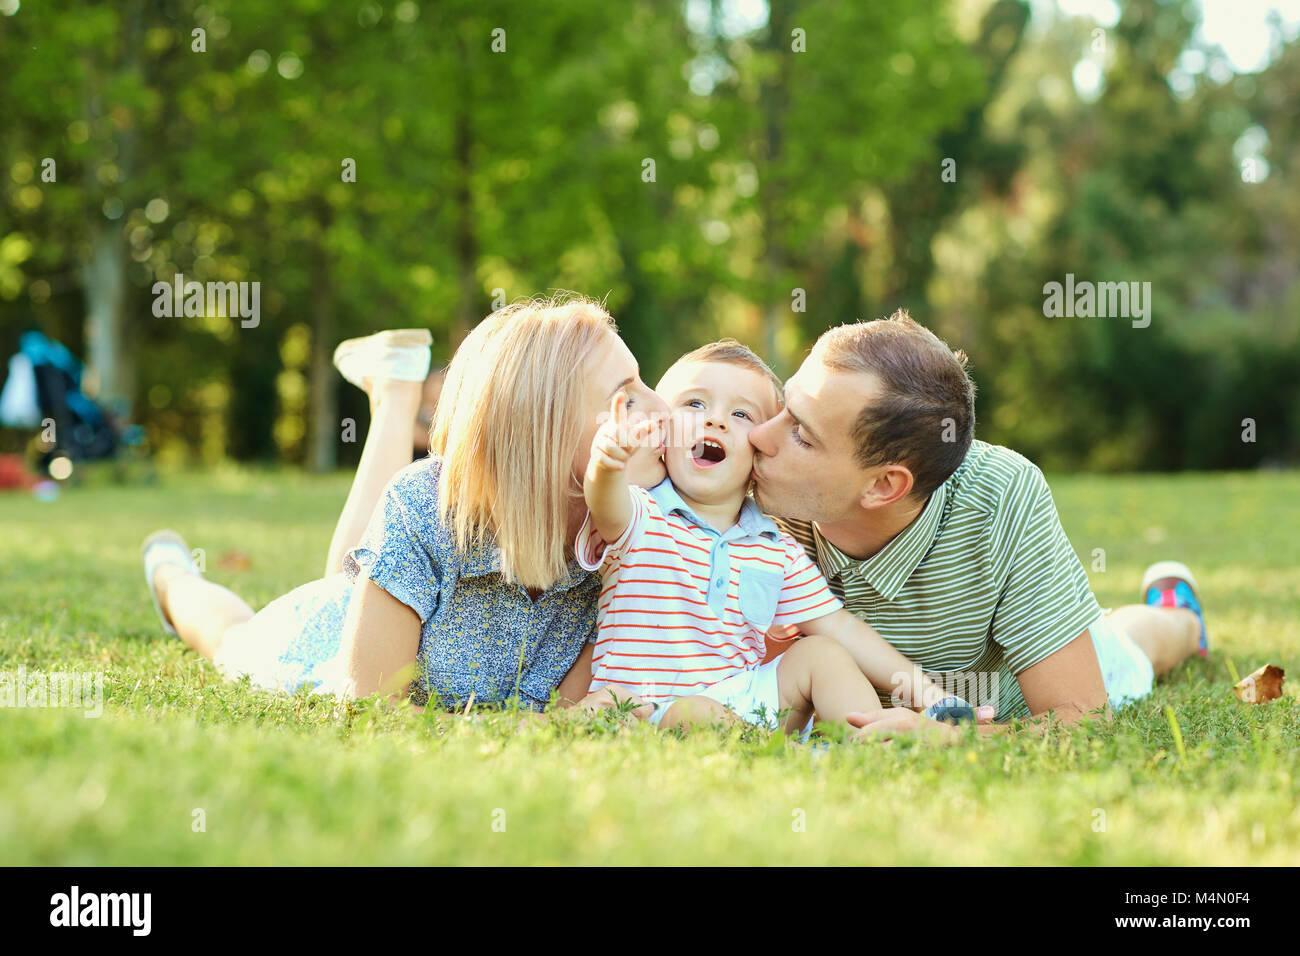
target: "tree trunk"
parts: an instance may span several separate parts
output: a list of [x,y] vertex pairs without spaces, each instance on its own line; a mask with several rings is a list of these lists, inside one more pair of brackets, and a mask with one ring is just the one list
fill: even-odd
[[471,329],[482,317],[476,271],[479,252],[473,204],[472,185],[474,136],[473,127],[472,65],[466,40],[462,33],[459,39],[459,52],[462,65],[460,91],[456,99],[453,133],[453,161],[456,174],[453,197],[456,211],[455,248],[459,286],[458,304],[452,333],[451,352],[455,350]]
[[788,105],[787,86],[790,64],[789,52],[785,47],[790,35],[789,25],[792,12],[788,3],[774,0],[769,5],[769,20],[767,37],[763,45],[766,51],[779,59],[780,67],[775,76],[761,86],[760,99],[763,120],[764,166],[760,173],[760,211],[762,219],[764,268],[769,286],[766,290],[762,337],[765,357],[777,374],[784,377],[788,371],[784,357],[778,352],[779,334],[789,313],[790,301],[781,290],[770,285],[783,277],[790,258],[784,249],[783,198],[783,183],[777,170],[783,149],[783,125]]
[[[91,253],[81,270],[86,306],[87,363],[95,379],[97,400],[123,418],[129,417],[134,396],[134,366],[130,346],[131,335],[126,320],[126,258],[120,220],[108,220],[98,206],[91,213]],[[138,69],[142,24],[141,3],[135,0],[123,15],[123,49],[121,61],[114,71],[124,75]],[[111,134],[114,150],[105,149],[105,154],[114,154],[120,173],[119,182],[130,184],[134,170],[134,126],[129,124],[126,129]],[[98,71],[90,64],[84,110],[89,127],[95,129],[94,120],[102,117],[101,86],[97,81]],[[91,197],[99,191],[92,162],[87,165],[85,175]]]
[[[313,287],[311,353],[309,372],[309,424],[307,458],[308,467],[315,472],[332,471],[337,465],[341,426],[338,414],[338,375],[332,364],[333,351],[336,344],[335,303],[330,277],[329,258],[322,239],[313,250]],[[328,228],[329,212],[323,212],[323,234]]]
[[92,239],[90,258],[84,264],[82,271],[87,314],[86,321],[87,363],[93,373],[96,385],[95,397],[113,412],[128,416],[133,393],[132,370],[125,345],[125,265],[120,227],[114,222],[106,222],[97,228]]

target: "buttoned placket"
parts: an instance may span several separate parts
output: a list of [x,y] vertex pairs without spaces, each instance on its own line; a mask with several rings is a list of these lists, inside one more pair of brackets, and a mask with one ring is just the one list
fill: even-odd
[[737,523],[721,533],[692,513],[668,480],[666,480],[650,491],[650,496],[659,506],[665,516],[676,512],[688,521],[693,529],[706,535],[711,539],[709,574],[705,593],[708,605],[720,619],[723,615],[730,586],[730,552],[728,546],[731,542],[752,535],[778,538],[777,525],[760,513],[751,498],[742,503]]
[[731,541],[744,535],[746,533],[737,525],[731,527],[725,533],[720,535],[710,529],[702,529],[715,538],[710,555],[710,577],[707,595],[707,602],[712,610],[721,618],[724,612],[729,591],[731,570],[729,545]]

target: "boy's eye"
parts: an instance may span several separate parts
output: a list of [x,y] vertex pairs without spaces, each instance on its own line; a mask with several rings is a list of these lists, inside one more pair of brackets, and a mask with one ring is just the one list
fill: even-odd
[[691,399],[684,403],[685,407],[697,407],[695,406],[703,407],[703,402],[698,399]]
[[792,427],[791,432],[793,439],[798,446],[805,447],[811,447],[809,443],[802,439],[799,433],[799,426],[797,424]]
[[752,416],[747,412],[743,410],[736,410],[733,414],[744,419],[752,421]]

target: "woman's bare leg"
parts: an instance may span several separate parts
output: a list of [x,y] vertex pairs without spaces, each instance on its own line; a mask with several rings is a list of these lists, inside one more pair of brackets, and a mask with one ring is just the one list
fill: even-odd
[[1110,622],[1125,632],[1151,661],[1156,676],[1162,675],[1198,651],[1200,627],[1196,614],[1186,608],[1138,605],[1128,605],[1114,609],[1109,615]]
[[365,439],[361,458],[346,501],[332,536],[325,568],[326,575],[342,571],[343,556],[360,541],[385,486],[403,468],[411,463],[411,429],[421,403],[423,383],[383,380],[370,387],[371,422]]
[[204,657],[212,659],[220,645],[223,636],[229,628],[246,622],[254,616],[254,610],[233,592],[175,564],[163,563],[155,570],[153,583],[163,612],[185,644]]

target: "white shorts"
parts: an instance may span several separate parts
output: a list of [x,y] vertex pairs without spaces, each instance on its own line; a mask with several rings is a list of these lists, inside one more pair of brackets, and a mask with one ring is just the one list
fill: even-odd
[[1111,624],[1109,616],[1104,614],[1088,628],[1093,639],[1110,705],[1116,709],[1150,694],[1154,686],[1154,671],[1150,660],[1125,632]]
[[[747,722],[771,730],[781,729],[777,717],[780,707],[777,673],[781,657],[770,662],[742,671],[706,688],[698,693],[727,707]],[[661,702],[650,719],[651,723],[658,724],[673,700]],[[800,738],[806,741],[811,733],[814,720],[811,716]]]

